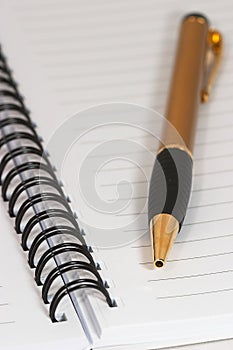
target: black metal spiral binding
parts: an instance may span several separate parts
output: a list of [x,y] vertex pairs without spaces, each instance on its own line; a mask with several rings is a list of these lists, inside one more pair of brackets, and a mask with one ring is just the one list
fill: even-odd
[[27,139],[34,142],[39,148],[43,149],[41,143],[40,139],[34,135],[29,133],[23,132],[14,132],[10,134],[9,134],[1,139],[0,140],[0,148],[4,145],[10,142],[11,141],[16,140],[20,140]]
[[55,312],[62,298],[64,298],[67,294],[78,290],[91,288],[102,292],[102,293],[106,298],[107,301],[110,306],[115,306],[112,303],[111,299],[107,290],[105,286],[103,286],[99,281],[91,280],[93,279],[82,278],[84,279],[79,279],[69,282],[58,290],[55,294],[51,302],[50,311],[50,317],[53,322],[57,321],[56,320]]
[[8,173],[5,178],[2,182],[2,196],[4,200],[4,201],[8,200],[7,193],[8,188],[12,180],[17,176],[22,173],[26,171],[33,170],[37,169],[41,171],[42,170],[46,172],[52,177],[53,177],[55,181],[56,177],[51,166],[49,166],[40,162],[29,161],[29,162],[24,163],[16,166],[8,172]]
[[[64,195],[60,185],[59,185],[57,181],[54,181],[54,179],[44,176],[35,176],[34,178],[30,178],[24,181],[20,182],[18,186],[16,186],[12,193],[10,198],[9,201],[9,214],[11,217],[15,217],[14,208],[17,201],[20,196],[23,192],[27,192],[28,189],[32,187],[39,186],[48,186],[56,190],[59,194],[65,198],[66,198]],[[68,199],[67,197],[67,201],[68,203]]]
[[43,231],[39,233],[33,241],[30,247],[28,258],[28,261],[31,268],[35,267],[34,259],[37,252],[37,251],[43,242],[50,237],[57,236],[61,235],[61,234],[74,236],[74,237],[78,238],[81,244],[85,246],[87,244],[86,243],[81,233],[77,236],[77,231],[75,228],[68,226],[56,225],[58,226],[52,226]]
[[[53,322],[59,321],[56,317],[56,310],[62,298],[71,292],[83,289],[94,289],[102,293],[110,307],[117,305],[111,298],[107,289],[107,285],[102,279],[98,271],[100,266],[95,263],[91,254],[91,250],[86,244],[85,240],[69,204],[69,201],[65,195],[41,143],[41,139],[38,135],[32,122],[28,111],[19,92],[0,47],[0,112],[8,112],[0,120],[0,130],[2,135],[0,139],[0,149],[3,154],[0,164],[0,184],[2,188],[2,196],[4,200],[9,202],[9,215],[15,218],[15,228],[17,233],[21,235],[22,248],[28,251],[28,261],[31,268],[35,268],[35,280],[38,285],[43,284],[42,298],[47,305],[49,301],[48,295],[52,285],[59,279],[63,282],[51,298],[49,314]],[[63,276],[72,271],[79,271],[76,275],[66,282]],[[66,262],[56,259],[65,253],[70,255],[70,259]],[[56,266],[46,273],[45,268],[52,260]],[[52,237],[57,238],[62,237],[63,241],[52,241]],[[55,223],[56,219],[63,220],[63,223]],[[36,227],[39,228],[39,232],[32,234]],[[35,256],[39,256],[37,264],[35,260]],[[36,205],[40,205],[40,210],[36,209]],[[42,171],[42,176],[37,172]],[[51,209],[51,203],[55,205]],[[75,254],[75,260],[71,257]],[[41,278],[43,272],[45,278]],[[35,192],[31,195],[33,188]],[[19,163],[20,156],[22,161]],[[31,236],[31,242],[28,241]]]
[[45,281],[44,282],[42,290],[42,298],[47,305],[48,301],[48,296],[49,290],[51,286],[57,277],[59,277],[61,273],[68,272],[72,270],[82,270],[84,269],[89,272],[96,277],[97,280],[102,284],[103,284],[103,282],[98,273],[95,267],[92,266],[92,265],[85,262],[75,261],[73,260],[60,265],[60,267],[55,267],[47,276]]
[[74,227],[79,234],[80,230],[74,215],[69,212],[65,210],[59,209],[47,209],[33,215],[28,221],[22,231],[18,232],[23,234],[22,235],[22,239],[21,240],[23,249],[25,250],[29,250],[30,249],[28,246],[27,242],[30,234],[35,227],[36,225],[41,224],[41,222],[49,219],[56,218],[62,218]]
[[79,254],[82,254],[88,260],[89,264],[93,265],[93,267],[95,267],[95,263],[91,255],[88,251],[87,249],[83,251],[83,246],[77,243],[74,243],[68,242],[66,243],[62,243],[52,247],[47,250],[41,257],[36,267],[35,274],[35,280],[38,285],[41,285],[42,283],[41,279],[41,275],[45,266],[49,261],[51,259],[55,256],[59,255],[66,252],[75,252]]
[[2,159],[0,166],[0,184],[2,184],[2,174],[7,164],[17,156],[21,155],[30,154],[34,154],[40,156],[40,158],[43,158],[48,165],[49,167],[49,162],[47,157],[41,150],[34,147],[30,147],[24,146],[15,149],[5,154],[5,155]]
[[43,193],[39,193],[25,200],[18,210],[17,215],[15,222],[15,228],[17,233],[21,232],[20,228],[22,220],[27,211],[37,203],[41,202],[50,201],[54,201],[60,203],[67,211],[72,213],[68,203],[67,202],[62,196],[53,193],[45,192]]

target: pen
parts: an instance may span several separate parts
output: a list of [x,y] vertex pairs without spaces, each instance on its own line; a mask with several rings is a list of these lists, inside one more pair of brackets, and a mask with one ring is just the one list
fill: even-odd
[[[210,28],[209,23],[206,17],[198,13],[194,13],[184,17],[181,25],[175,63],[166,112],[166,124],[164,130],[163,144],[160,145],[156,158],[152,173],[150,182],[148,206],[148,218],[151,236],[154,265],[159,268],[164,266],[167,257],[177,235],[181,228],[186,212],[190,195],[192,182],[192,170],[193,162],[192,155],[198,107],[200,102],[206,102],[209,97],[213,81],[215,77],[222,55],[223,42],[221,34],[217,31]],[[182,140],[184,142],[177,141],[177,139],[169,129],[168,124],[172,125]]]

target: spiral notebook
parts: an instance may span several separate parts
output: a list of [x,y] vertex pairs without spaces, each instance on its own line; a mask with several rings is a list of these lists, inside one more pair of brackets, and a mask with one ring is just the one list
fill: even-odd
[[[219,3],[196,1],[195,8],[186,1],[101,1],[97,3],[68,0],[13,1],[1,1],[0,22],[1,51],[0,56],[0,179],[2,192],[0,230],[0,337],[2,349],[155,349],[187,345],[189,349],[216,349],[231,345],[233,316],[232,301],[233,286],[232,249],[232,127],[231,116],[233,107],[229,77],[233,68],[231,61],[232,4],[226,0]],[[157,271],[153,269],[146,211],[148,182],[153,162],[151,154],[156,148],[156,142],[149,133],[155,126],[153,109],[163,114],[165,105],[180,20],[183,14],[194,10],[203,11],[224,35],[226,46],[223,64],[209,104],[201,107],[195,147],[195,164],[192,196],[184,226],[171,253],[166,269]],[[128,113],[130,123],[124,123],[124,117]]]

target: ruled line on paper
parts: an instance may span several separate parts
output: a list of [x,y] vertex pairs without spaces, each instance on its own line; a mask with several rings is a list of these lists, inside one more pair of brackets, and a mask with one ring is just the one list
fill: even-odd
[[[68,14],[75,12],[76,14],[83,10],[88,12],[88,14],[93,12],[95,14],[99,12],[102,14],[108,13],[114,9],[114,14],[119,8],[122,12],[122,5],[125,10],[130,10],[130,12],[136,8],[138,12],[137,6],[140,4],[136,1],[134,1],[134,8],[132,8],[132,5],[128,6],[127,7],[127,3],[120,1],[117,2],[118,6],[115,6],[114,2],[108,1],[110,2],[104,2],[105,6],[101,6],[101,2],[98,2],[99,6],[92,5],[88,7],[88,1],[83,7],[81,3],[75,3],[79,5],[76,7],[74,1],[68,1],[64,4],[60,1],[52,2],[51,0],[46,3],[46,13],[44,10],[44,3],[35,3],[33,7],[28,6],[22,9],[21,6],[18,7],[16,2],[16,11],[19,15],[23,16],[25,13],[25,16],[30,17],[33,15],[35,17],[39,16],[39,20],[41,16],[50,18],[50,16],[55,14],[57,16],[57,12],[61,12],[61,15]],[[68,6],[70,2],[74,6]],[[59,6],[56,7],[55,4],[57,5],[59,2]],[[150,9],[154,7],[149,6]],[[73,11],[69,10],[72,9]],[[36,12],[35,10],[36,7]],[[159,7],[158,10],[159,12]]]
[[[137,142],[142,141],[140,140],[151,141],[157,141],[157,139],[156,135],[151,135],[147,134],[149,135],[142,135],[138,136],[136,135],[128,138],[127,140],[130,141],[134,141],[135,143],[135,137],[137,137]],[[232,138],[230,139],[211,140],[210,140],[203,142],[196,142],[195,146],[201,146],[205,145],[220,144],[227,142],[232,142]],[[103,139],[91,139],[93,140],[88,140],[82,141],[79,143],[83,145],[103,143],[105,140]],[[120,169],[131,169],[127,167],[123,168],[117,168]],[[233,156],[231,153],[229,156],[233,157]],[[195,161],[199,159],[195,157]],[[144,166],[149,166],[148,164]],[[106,139],[107,142],[109,140],[107,139]],[[144,131],[147,132],[147,130]],[[225,136],[223,135],[222,135],[223,137]]]
[[[224,218],[221,218],[208,220],[198,221],[194,221],[190,223],[184,223],[182,227],[184,227],[196,225],[209,223],[216,222],[220,222],[224,221],[233,220],[233,217],[228,217]],[[115,215],[118,216],[126,216],[124,217],[131,216],[138,216],[147,215],[147,212],[141,212],[143,213],[138,212],[137,213],[123,214],[125,213]],[[123,231],[126,232],[126,231],[127,230]]]
[[[90,158],[102,158],[107,156],[110,157],[115,155],[120,156],[138,154],[142,154],[148,152],[154,153],[154,148],[148,148],[147,150],[143,150],[135,152],[136,151],[129,151],[121,152],[114,154],[111,152],[112,153],[107,153],[96,155],[92,155],[88,157]],[[231,142],[227,142],[230,144],[232,144],[233,143],[233,139]],[[224,159],[224,155],[222,155],[223,160]],[[208,157],[204,158],[207,160],[208,160]]]
[[[233,169],[228,169],[224,170],[220,170],[209,172],[197,173],[193,175],[196,177],[209,175],[213,175],[220,174],[229,173],[233,172]],[[132,185],[141,184],[148,184],[149,182],[149,180],[137,180],[133,181],[130,181],[131,186]],[[107,183],[99,185],[102,187],[109,187],[116,186],[116,184],[116,183]],[[117,182],[117,186],[124,186],[128,185],[128,182],[121,182],[119,183],[118,184]]]
[[[144,262],[140,262],[137,264],[142,265],[154,265],[154,262],[152,261],[146,261]],[[169,263],[169,261],[166,262]]]
[[[81,17],[77,24],[77,15],[73,13],[69,13],[69,17],[67,17],[53,13],[53,16],[47,17],[43,16],[38,19],[38,22],[36,18],[32,21],[25,21],[24,28],[30,29],[37,33],[41,35],[45,34],[47,29],[53,29],[53,32],[59,31],[63,31],[69,29],[73,30],[73,27],[77,28],[77,25],[81,27],[82,27],[82,24],[88,25],[98,24],[103,17],[96,16],[96,11],[94,16],[84,17],[86,18]],[[127,24],[130,33],[130,25],[136,23],[140,28],[145,29],[149,26],[158,30],[164,29],[164,23],[160,22],[156,25],[154,21],[138,23],[138,19],[153,19],[155,14],[153,11],[149,11],[149,7],[144,7],[140,13],[138,11],[134,11],[131,7],[131,11],[125,15],[122,14],[122,8],[121,11],[121,16],[109,17],[104,16],[104,20],[101,27],[95,26],[95,32],[101,32],[106,30],[112,24],[113,20],[115,25],[119,24]],[[169,22],[166,27],[168,29],[172,29],[172,26]],[[156,9],[156,15],[160,12],[158,8],[158,13]],[[43,26],[41,26],[41,22],[43,22]],[[60,20],[62,16],[62,23]],[[85,38],[85,33],[83,33],[83,34]]]
[[222,289],[207,291],[194,293],[186,294],[175,295],[165,296],[157,296],[156,299],[167,299],[176,298],[189,297],[201,295],[208,294],[218,293],[225,292],[229,292],[233,291],[233,288],[225,288],[227,289]]
[[169,277],[165,278],[153,279],[148,280],[147,282],[158,282],[162,281],[177,280],[185,279],[196,278],[209,276],[214,275],[232,273],[233,271],[233,269],[228,269],[230,270],[226,270],[211,272],[205,273],[195,274],[180,276]]
[[[130,183],[131,185],[138,184],[148,184],[148,181],[144,180],[137,180],[135,181],[131,181]],[[109,187],[116,186],[116,183],[110,183],[106,184],[101,184],[101,187]],[[128,185],[128,182],[124,182],[122,183],[123,182],[119,183],[118,182],[117,186],[123,186]]]
[[[210,254],[203,255],[190,257],[182,258],[172,259],[168,259],[167,262],[168,263],[193,260],[204,259],[213,258],[211,257],[227,256],[233,254],[233,251],[229,251],[231,252],[225,252]],[[142,261],[137,263],[140,265],[149,265],[153,264],[153,261]]]
[[221,144],[227,142],[232,142],[232,137],[231,139],[215,140],[203,142],[197,142],[196,141],[195,146],[202,146],[214,144]]
[[233,186],[233,184],[226,184],[228,185],[223,185],[214,187],[202,188],[197,189],[193,189],[192,192],[201,192],[210,191],[214,189],[221,189],[232,188]]
[[[183,225],[183,227],[188,226],[196,225],[200,224],[204,224],[214,222],[219,222],[224,221],[233,220],[233,217],[227,217],[225,218],[216,219],[205,221],[199,221],[186,224],[185,222]],[[148,230],[148,227],[143,227],[145,228],[139,228],[127,229],[123,231],[125,232],[138,232]],[[132,215],[131,213],[130,215]]]
[[[233,237],[233,232],[232,234],[228,234],[215,236],[209,237],[205,237],[197,239],[184,240],[180,241],[176,240],[173,245],[184,244],[188,243],[187,244],[204,241],[217,240],[226,238]],[[133,249],[150,248],[151,248],[151,244],[144,244],[142,245],[132,246],[129,248]]]
[[[32,45],[36,46],[35,52],[43,59],[43,66],[52,68],[51,63],[52,58],[58,58],[62,63],[61,67],[68,62],[75,62],[74,58],[77,54],[77,63],[85,64],[83,51],[87,53],[95,52],[97,58],[97,62],[102,63],[106,62],[108,65],[109,61],[105,57],[112,57],[114,62],[119,59],[119,62],[127,63],[131,61],[140,67],[144,67],[146,68],[145,62],[140,66],[139,63],[139,57],[144,58],[153,63],[150,68],[152,69],[160,64],[157,62],[152,62],[153,53],[155,54],[155,48],[156,42],[159,46],[161,39],[156,41],[156,38],[149,34],[152,28],[144,28],[144,33],[148,32],[147,37],[144,41],[140,40],[141,45],[135,51],[135,55],[137,55],[137,60],[133,59],[133,54],[131,49],[129,48],[140,41],[133,37],[133,32],[126,35],[123,32],[110,37],[106,35],[104,40],[100,38],[101,34],[97,35],[91,32],[85,36],[86,41],[95,39],[95,41],[90,47],[84,40],[83,42],[84,37],[77,34],[74,34],[62,36],[61,40],[66,40],[65,44],[63,48],[67,48],[67,51],[74,50],[74,54],[72,57],[65,51],[62,52],[62,47],[59,44],[59,40],[60,32],[58,31],[56,36],[46,37],[44,32],[43,36],[36,38],[30,40]],[[120,46],[120,48],[125,50],[124,54],[128,51],[129,53],[125,61],[123,61],[124,55],[119,52],[116,51],[115,57],[112,52],[107,51],[109,47],[108,42],[110,39],[115,42],[115,46]],[[87,64],[86,69],[89,64],[94,61],[93,57],[87,57]],[[127,39],[132,37],[131,45],[127,44]],[[59,68],[53,67],[50,72],[51,73]],[[170,57],[170,51],[167,51],[167,56]],[[162,66],[166,67],[167,63],[163,63]],[[104,57],[102,62],[99,57]],[[106,56],[104,55],[104,51],[106,51]],[[80,43],[78,39],[82,40]],[[147,50],[148,55],[145,54]]]
[[[90,97],[76,96],[72,98],[71,99],[69,94],[67,97],[61,96],[61,101],[60,99],[61,106],[67,106],[74,105],[77,109],[77,105],[82,104],[89,104],[94,105],[102,103],[109,102],[108,98],[104,95],[101,97],[93,97],[91,100]],[[145,96],[142,95],[142,93],[135,93],[129,94],[129,92],[126,93],[128,94],[125,94],[121,92],[119,96],[119,94],[115,94],[110,97],[112,102],[116,101],[119,102],[119,100],[128,103],[134,103],[136,98],[138,104],[140,103],[139,99],[143,99],[144,101],[149,98],[154,98],[154,94],[153,93],[149,93]],[[156,108],[162,109],[163,105],[157,105]],[[131,100],[134,99],[133,101]]]
[[[132,64],[126,67],[114,67],[114,71],[111,66],[107,66],[102,70],[91,69],[92,65],[90,64],[88,69],[85,71],[76,71],[72,73],[64,73],[62,70],[59,74],[59,70],[55,73],[51,74],[53,73],[48,74],[48,78],[54,81],[73,80],[73,79],[77,80],[78,78],[87,77],[91,76],[90,77],[94,78],[96,77],[101,78],[105,76],[109,76],[110,72],[124,77],[128,74],[132,74],[133,71],[134,73],[136,68],[137,70],[137,74],[141,72],[145,74],[150,72],[154,67],[154,65],[150,64],[147,65],[142,67],[139,62],[139,64],[137,65],[132,65]],[[167,82],[163,81],[165,82],[161,82],[162,87],[163,86],[167,86]],[[56,70],[56,67],[54,67],[54,70]],[[232,113],[232,110],[231,112],[228,113]]]
[[[117,7],[115,2],[110,1],[106,3],[105,1],[103,7],[100,2],[98,3],[99,7],[94,5],[90,6],[86,2],[84,7],[79,2],[76,8],[73,1],[71,2],[73,6],[68,6],[69,2],[68,0],[64,5],[61,1],[58,6],[53,6],[59,2],[54,2],[51,1],[46,3],[46,13],[44,10],[44,3],[37,3],[33,4],[33,7],[28,6],[26,7],[18,6],[18,3],[15,2],[15,10],[18,15],[27,18],[31,18],[33,15],[32,20],[36,20],[35,17],[38,17],[38,21],[40,21],[42,16],[50,18],[51,16],[60,12],[61,16],[64,16],[64,14],[76,13],[80,13],[80,11],[86,11],[90,14],[96,14],[96,12],[104,15],[110,11],[116,13],[122,10],[122,6],[125,11],[130,9],[130,13],[134,14],[134,9],[137,14],[138,12],[138,6],[140,6],[140,2],[134,1],[134,8],[130,2],[130,7],[125,1],[117,1]],[[221,3],[216,2],[214,3],[210,1],[206,0],[205,3],[206,5],[211,4],[211,8],[215,11],[221,10],[222,16],[229,14],[228,9],[231,9],[230,5],[223,8]],[[165,8],[156,6],[156,10],[159,13],[165,12]],[[147,6],[150,10],[154,8],[153,6],[153,2],[148,2]],[[169,1],[165,4],[173,4],[173,1]],[[197,4],[203,1],[197,0]]]
[[[132,16],[133,19],[136,15],[140,16],[138,5],[140,8],[141,15],[153,13],[153,9],[157,15],[160,13],[164,13],[164,9],[162,7],[158,7],[155,9],[153,4],[148,2],[147,6],[142,9],[140,3],[134,2],[134,6],[130,5],[130,7],[126,2],[122,4],[119,0],[116,7],[111,1],[109,4],[105,2],[105,6],[103,6],[99,3],[100,6],[94,6],[89,7],[87,6],[83,7],[81,6],[76,8],[74,3],[72,3],[73,6],[69,7],[74,11],[70,11],[67,3],[64,7],[60,3],[57,9],[54,4],[51,10],[49,7],[46,9],[46,13],[44,13],[44,4],[40,7],[36,7],[36,10],[29,7],[26,11],[18,12],[18,15],[22,17],[25,20],[29,18],[34,23],[39,22],[44,20],[48,20],[52,17],[54,19],[62,17],[62,19],[66,18],[73,14],[77,20],[77,15],[82,11],[89,15],[89,19],[87,16],[87,24],[92,19],[99,18],[99,14],[104,16],[101,17],[109,19],[104,15],[114,13],[115,14],[122,14],[122,5],[123,5],[124,13]],[[84,22],[83,17],[80,17],[81,23]],[[91,15],[94,14],[94,16]],[[119,16],[116,17],[119,18]]]
[[[188,206],[187,211],[191,210],[192,209],[202,208],[207,207],[219,206],[227,204],[229,204],[233,203],[233,200],[228,200],[230,201],[217,202],[206,204],[201,204],[193,206]],[[116,216],[130,216],[139,215],[144,214],[142,215],[148,214],[148,211],[142,211],[144,212],[139,212],[121,213],[117,213]],[[149,197],[145,196],[140,198],[140,197],[123,198],[117,199],[117,201],[119,200],[130,201],[128,200],[142,199],[146,199]],[[114,201],[113,197],[112,199],[107,199],[110,201]]]
[[183,227],[186,226],[190,226],[200,224],[202,224],[214,222],[218,222],[231,220],[233,219],[233,215],[232,217],[226,217],[215,219],[200,221],[198,221],[190,223],[185,223],[184,222]]
[[[87,56],[85,62],[85,55],[80,52],[73,47],[69,48],[74,50],[74,55],[71,57],[65,52],[59,54],[58,48],[54,51],[46,51],[46,55],[42,54],[37,48],[36,54],[41,56],[42,61],[41,63],[43,68],[49,68],[47,73],[49,78],[54,78],[56,82],[59,78],[63,79],[69,77],[71,78],[71,71],[65,71],[64,67],[68,62],[73,69],[73,71],[77,78],[84,75],[85,70],[86,72],[85,77],[96,77],[100,71],[108,73],[115,78],[118,78],[118,71],[120,77],[124,78],[138,76],[138,74],[144,72],[146,77],[141,76],[142,81],[146,78],[150,78],[150,81],[153,81],[149,75],[149,71],[154,70],[159,67],[164,68],[168,68],[168,64],[162,63],[163,64],[154,63],[153,59],[155,52],[150,50],[146,51],[141,47],[137,50],[133,49],[129,50],[129,54],[120,55],[120,53],[116,51],[109,52],[104,55],[94,47],[90,49],[83,47],[83,51],[87,54],[92,52],[96,55],[93,57]],[[59,66],[52,66],[52,61],[56,55]],[[163,87],[169,82],[165,79],[160,86]],[[124,49],[124,44],[116,42],[115,47],[122,45]],[[93,63],[97,63],[98,65],[94,71]],[[136,68],[140,69],[134,74],[132,74],[134,69],[134,73]],[[109,43],[107,41],[106,46],[106,51]],[[144,62],[140,64],[140,60],[144,60]],[[171,53],[167,53],[168,58]],[[137,55],[137,60],[133,59]],[[130,70],[125,70],[127,66]],[[74,56],[77,51],[77,57]],[[112,72],[110,69],[112,64]],[[146,45],[146,40],[143,44]],[[80,45],[78,47],[81,51]],[[112,62],[110,64],[110,58]],[[117,62],[120,65],[116,65]],[[83,69],[81,72],[81,66]],[[94,75],[92,76],[92,71]]]
[[127,229],[123,231],[125,232],[137,232],[149,230],[149,228],[147,227],[143,227],[145,228],[140,228],[134,229],[136,228],[132,229]]
[[[76,90],[77,91],[81,90],[82,92],[86,90],[87,90],[90,94],[92,90],[96,91],[96,89],[100,88],[103,86],[107,88],[108,89],[108,93],[104,93],[106,98],[111,94],[111,90],[116,90],[120,87],[121,87],[123,83],[122,81],[117,81],[119,82],[110,82],[98,83],[100,82],[92,83],[88,83],[85,85],[80,84],[78,85],[73,85],[69,84],[68,86],[58,86],[54,88],[55,92],[60,93],[62,93]],[[135,79],[128,83],[134,84],[136,85],[140,84],[139,86],[139,90],[147,91],[151,90],[149,86],[148,86],[149,81],[142,81],[138,79],[138,80],[134,78]],[[157,93],[157,96],[160,97],[164,96],[164,93],[165,92],[161,91]],[[153,84],[152,82],[149,83]],[[133,96],[135,96],[134,93]]]
[[206,175],[219,174],[231,172],[233,172],[233,168],[231,169],[217,170],[213,171],[198,173],[194,173],[194,176],[202,176]]
[[233,200],[228,200],[230,201],[214,202],[207,204],[201,204],[200,202],[200,205],[189,205],[187,210],[200,208],[207,207],[217,206],[218,205],[229,204],[233,203]]
[[220,256],[229,255],[233,254],[233,251],[229,251],[231,252],[225,252],[209,254],[197,256],[183,258],[175,259],[171,259],[167,260],[168,262],[183,261],[198,259],[203,259],[207,258],[216,257]]
[[[138,22],[136,28],[132,27],[128,27],[127,33],[123,28],[119,28],[115,22],[115,28],[112,27],[111,33],[105,31],[109,29],[109,25],[105,25],[106,22],[103,22],[100,27],[93,31],[93,27],[89,32],[87,28],[85,32],[77,31],[77,22],[76,25],[76,32],[70,27],[62,28],[62,26],[58,27],[52,27],[53,30],[48,33],[47,28],[40,27],[40,31],[33,30],[33,36],[30,41],[32,45],[37,46],[35,53],[36,52],[41,53],[48,57],[48,55],[53,54],[53,48],[59,48],[62,40],[66,39],[68,40],[65,44],[65,46],[71,42],[74,47],[78,47],[77,42],[80,38],[80,53],[83,54],[81,50],[86,48],[90,52],[96,44],[96,42],[103,43],[110,39],[115,41],[116,40],[125,40],[129,38],[127,37],[132,37],[132,42],[126,46],[126,50],[133,45],[131,44],[136,42],[136,38],[133,38],[134,34],[140,30],[140,34],[146,38],[145,42],[149,43],[151,46],[143,44],[143,39],[137,39],[142,43],[142,47],[144,47],[151,51],[156,49],[156,43],[161,43],[161,37],[157,37],[150,33],[157,26],[150,23],[147,28],[144,23],[140,28]],[[95,39],[93,43],[94,46],[90,45],[88,48],[85,41],[88,40]],[[65,56],[65,55],[69,56],[67,52],[63,52],[59,49],[58,54]],[[107,50],[108,46],[103,47],[99,49]],[[160,28],[164,29],[164,24],[162,24]],[[137,49],[140,50],[142,48],[137,46]],[[88,61],[92,58],[87,57]],[[170,26],[171,30],[173,27],[171,24]],[[82,46],[84,41],[85,45],[86,46]],[[111,52],[106,52],[111,55]],[[51,46],[48,44],[52,42]],[[41,47],[41,49],[38,48],[38,46]],[[121,55],[121,52],[117,53]],[[66,29],[66,32],[63,30]]]
[[[145,128],[145,133],[147,133],[146,135],[141,135],[139,136],[135,135],[126,139],[130,141],[135,141],[135,136],[137,137],[137,142],[139,142],[141,140],[149,141],[150,139],[153,141],[157,140],[157,139],[156,135],[147,134],[149,133],[148,132]],[[195,145],[196,146],[212,144],[219,143],[228,142],[232,142],[232,139],[225,139],[223,140],[212,140],[204,142],[196,142]],[[105,141],[109,141],[109,139],[95,139],[91,138],[93,139],[82,141],[81,139],[80,144],[81,145],[83,145],[103,143]],[[233,157],[233,154],[228,154],[230,155],[224,155],[224,159],[227,156]],[[214,155],[213,157],[210,157],[210,159],[213,159],[221,156],[218,156]],[[204,159],[195,157],[195,161],[200,160]],[[230,128],[228,125],[227,129],[229,129],[233,128],[233,124]],[[152,121],[148,121],[147,123],[155,123]],[[204,114],[203,113],[203,117],[205,117],[208,115]],[[118,169],[124,169],[125,168],[117,168]],[[129,169],[128,167],[124,167],[126,168],[125,169]],[[233,113],[233,110],[230,112]],[[146,128],[146,123],[145,125]],[[144,165],[147,166],[149,165]],[[107,171],[109,170],[104,170]]]
[[194,161],[201,161],[205,160],[218,159],[223,159],[228,158],[233,156],[231,152],[230,154],[218,155],[200,157],[194,157]]
[[[199,172],[194,173],[194,178],[201,177],[205,177],[209,175],[225,174],[233,172],[233,168],[231,169],[215,170],[211,171],[207,171],[198,173]],[[134,167],[110,168],[109,172],[115,173],[120,169],[121,171],[126,170],[141,169],[148,168],[150,171],[150,167],[152,170],[152,165],[142,166],[135,165]],[[116,182],[106,183],[101,183],[100,186],[103,187],[113,187],[117,185],[118,186],[124,186],[128,185],[129,181],[125,182],[121,182],[117,183]],[[131,185],[144,184],[149,184],[149,179],[147,180],[131,180],[130,183]],[[226,188],[224,187],[229,185],[222,185],[224,186],[220,188]],[[98,174],[98,175],[102,173],[102,169]],[[198,191],[198,189],[193,189],[193,191]],[[103,171],[104,173],[108,171]],[[114,155],[111,156],[114,157]],[[213,188],[214,187],[210,188],[213,189]]]
[[12,324],[16,322],[13,320],[11,321],[6,321],[0,322],[0,325]]
[[[227,201],[213,202],[206,204],[201,204],[201,203],[197,205],[189,205],[187,209],[188,212],[190,209],[194,209],[208,207],[216,206],[220,205],[229,204],[233,203],[233,200],[229,200]],[[130,197],[117,198],[117,201],[130,201],[135,200],[148,199],[148,196],[141,196],[133,197],[134,196]],[[126,213],[122,215],[132,215],[141,214],[141,212],[137,213]],[[108,198],[108,201],[112,202],[116,200],[115,198]],[[118,216],[121,214],[115,214]],[[147,212],[142,212],[145,213],[149,213]]]

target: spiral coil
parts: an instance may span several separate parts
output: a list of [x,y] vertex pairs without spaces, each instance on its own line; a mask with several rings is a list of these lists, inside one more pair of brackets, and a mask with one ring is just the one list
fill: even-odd
[[[49,293],[55,283],[55,291],[50,299],[50,307],[49,314],[53,322],[57,322],[56,311],[62,298],[74,291],[90,288],[101,292],[110,307],[116,306],[107,289],[107,285],[102,279],[98,271],[99,266],[95,264],[90,251],[69,204],[46,153],[43,148],[41,140],[36,131],[22,97],[14,80],[5,58],[0,47],[0,130],[1,134],[0,143],[1,160],[0,165],[0,184],[2,188],[2,196],[4,200],[9,202],[9,216],[15,218],[15,231],[21,235],[22,248],[28,252],[28,260],[30,268],[35,268],[35,280],[38,285],[43,285],[42,292],[42,298],[47,305],[49,301]],[[71,276],[66,282],[62,277],[66,274],[75,271],[79,273]],[[66,242],[57,240],[51,245],[51,239],[63,237],[69,238]],[[65,252],[67,261],[58,260]],[[62,283],[57,287],[55,282],[61,277]],[[62,223],[54,223],[55,219],[62,220]],[[49,206],[45,203],[53,203],[54,207]],[[51,268],[51,260],[56,265]],[[72,254],[76,254],[74,259]],[[42,175],[37,173],[41,171]],[[43,273],[45,277],[41,278]]]

